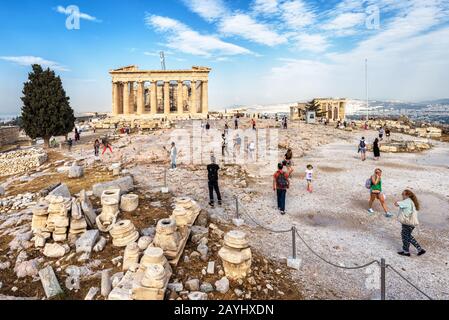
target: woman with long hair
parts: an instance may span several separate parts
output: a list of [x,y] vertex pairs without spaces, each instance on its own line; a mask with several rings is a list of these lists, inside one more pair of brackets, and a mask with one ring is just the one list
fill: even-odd
[[403,200],[395,203],[395,206],[399,208],[398,220],[402,225],[402,233],[401,233],[403,245],[403,250],[397,253],[400,255],[410,257],[411,255],[409,249],[411,244],[416,248],[418,252],[418,257],[426,253],[426,252],[412,235],[413,230],[419,225],[418,214],[419,209],[420,211],[420,204],[416,195],[412,191],[408,190],[404,190],[402,194]]
[[380,157],[380,153],[379,140],[377,137],[374,141],[373,146],[374,160],[378,160]]

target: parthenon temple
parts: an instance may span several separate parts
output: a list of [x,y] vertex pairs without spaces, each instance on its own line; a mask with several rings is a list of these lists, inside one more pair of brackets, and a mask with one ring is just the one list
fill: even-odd
[[112,112],[113,116],[141,117],[141,116],[158,118],[165,117],[205,117],[208,113],[208,79],[211,69],[206,67],[194,67],[190,70],[139,70],[137,66],[130,66],[110,71],[112,78],[112,101],[113,108]]

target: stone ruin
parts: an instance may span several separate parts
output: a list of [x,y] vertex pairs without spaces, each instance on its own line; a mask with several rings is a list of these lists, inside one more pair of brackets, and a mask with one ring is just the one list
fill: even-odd
[[[428,143],[419,141],[397,141],[385,142],[385,141],[380,144],[380,151],[387,153],[410,153],[426,151],[431,149],[432,145]],[[371,151],[373,150],[373,146],[368,144],[368,150]]]
[[228,278],[236,280],[245,278],[248,274],[251,267],[252,255],[248,240],[245,233],[241,231],[230,231],[225,235],[224,240],[224,246],[219,250],[218,255],[222,260],[225,273]]
[[31,148],[30,149],[26,149],[14,151],[9,152],[0,154],[0,176],[7,176],[26,172],[32,169],[37,168],[43,164],[47,161],[48,157],[47,153],[43,149]]
[[122,220],[115,224],[110,231],[110,235],[112,236],[113,240],[113,245],[116,247],[125,247],[132,243],[137,241],[139,238],[139,233],[133,224],[130,220]]

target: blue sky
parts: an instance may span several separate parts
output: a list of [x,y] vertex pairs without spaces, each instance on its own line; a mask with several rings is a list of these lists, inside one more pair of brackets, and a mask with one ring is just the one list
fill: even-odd
[[[22,86],[32,63],[38,63],[56,70],[61,77],[75,111],[109,111],[111,103],[110,69],[132,64],[138,65],[142,69],[160,69],[158,51],[165,50],[168,69],[188,69],[195,64],[213,68],[210,80],[210,104],[213,109],[235,105],[272,104],[308,99],[318,96],[336,96],[354,98],[365,98],[364,61],[368,57],[370,70],[370,98],[414,101],[449,97],[449,1],[445,0],[249,0],[153,0],[107,1],[99,0],[81,1],[24,0],[20,1],[0,1],[0,113],[14,113],[20,111]],[[72,15],[71,4],[79,8],[80,29],[68,30],[65,22]]]

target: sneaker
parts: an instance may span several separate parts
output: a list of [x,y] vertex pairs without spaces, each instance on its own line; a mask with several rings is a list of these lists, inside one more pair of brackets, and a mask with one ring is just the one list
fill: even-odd
[[222,205],[222,201],[218,201],[218,205],[221,206]]
[[369,216],[370,215],[374,214],[374,210],[372,208],[368,209]]
[[284,211],[279,212],[282,214],[280,215],[285,215],[287,213]]
[[409,253],[402,251],[397,253],[400,254],[398,255],[409,257],[411,256],[410,253]]
[[422,249],[423,250],[419,251],[417,255],[420,256],[425,254],[426,252],[426,250]]
[[386,218],[392,218],[393,216],[393,214],[389,212],[388,211],[385,215]]
[[209,202],[209,204],[213,209],[214,207],[214,202]]

